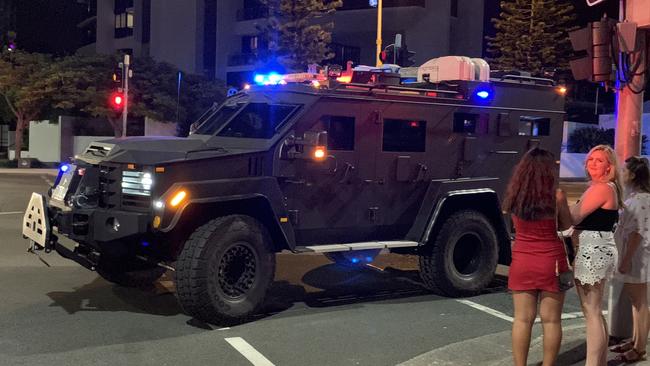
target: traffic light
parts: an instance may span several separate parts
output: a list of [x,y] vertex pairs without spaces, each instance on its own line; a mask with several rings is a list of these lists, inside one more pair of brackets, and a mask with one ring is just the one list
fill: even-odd
[[118,67],[114,69],[114,71],[112,75],[112,81],[117,84],[118,84],[120,88],[122,88],[124,79],[123,78],[123,72],[124,64],[120,62],[118,65]]
[[397,63],[402,67],[407,67],[412,66],[416,63],[413,59],[416,53],[408,50],[406,45],[402,45],[404,46],[398,49]]
[[123,93],[121,92],[115,92],[111,94],[110,99],[109,101],[112,107],[117,111],[122,111],[124,107],[125,102]]
[[382,51],[380,53],[379,57],[383,64],[384,63],[389,64],[393,64],[395,61],[395,53],[394,46],[388,46]]
[[589,80],[593,82],[599,82],[610,81],[612,78],[612,41],[616,22],[610,19],[604,18],[602,20],[590,23],[584,28],[569,32],[570,41],[574,50],[582,54],[582,56],[570,61],[570,66],[575,80]]

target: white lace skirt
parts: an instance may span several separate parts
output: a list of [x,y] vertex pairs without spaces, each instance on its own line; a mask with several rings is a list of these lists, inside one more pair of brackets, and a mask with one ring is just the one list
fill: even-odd
[[593,285],[605,279],[609,279],[614,275],[618,261],[618,252],[614,240],[613,233],[606,231],[582,231],[579,235],[579,247],[575,257],[574,268],[574,275],[576,280],[583,284]]

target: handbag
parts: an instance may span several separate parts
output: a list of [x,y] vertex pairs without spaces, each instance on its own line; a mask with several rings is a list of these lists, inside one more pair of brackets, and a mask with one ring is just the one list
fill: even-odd
[[559,229],[558,219],[558,215],[556,213],[556,228],[559,238],[562,242],[562,246],[564,250],[566,260],[568,269],[562,272],[559,271],[559,263],[556,259],[556,266],[555,270],[558,281],[558,286],[559,290],[563,292],[568,290],[575,286],[574,275],[568,253],[567,248],[567,243],[565,240],[570,239],[570,237],[565,237],[563,233]]

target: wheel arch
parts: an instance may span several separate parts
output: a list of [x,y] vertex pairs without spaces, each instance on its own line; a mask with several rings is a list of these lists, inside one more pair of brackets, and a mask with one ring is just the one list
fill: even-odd
[[[295,243],[288,237],[270,203],[264,195],[252,195],[248,197],[221,197],[217,199],[206,199],[191,201],[182,208],[182,212],[178,213],[170,226],[160,231],[169,232],[175,237],[186,238],[195,230],[211,220],[220,217],[231,215],[242,215],[249,216],[257,220],[266,227],[270,235],[273,249],[278,252],[284,249],[293,250]],[[174,253],[179,253],[185,240],[175,240],[178,246]]]
[[511,256],[510,249],[510,237],[507,224],[504,215],[501,210],[500,202],[497,194],[494,190],[487,188],[480,189],[460,190],[450,191],[444,194],[438,201],[429,220],[420,242],[425,244],[435,239],[435,234],[439,231],[442,224],[454,213],[463,210],[473,210],[485,215],[492,224],[497,236],[499,258],[498,262],[502,264],[509,264]]

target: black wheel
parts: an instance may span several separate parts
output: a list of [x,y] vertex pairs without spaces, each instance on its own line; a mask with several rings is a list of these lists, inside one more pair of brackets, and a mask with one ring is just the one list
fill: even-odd
[[427,287],[433,291],[445,295],[454,297],[475,295],[487,286],[493,279],[496,269],[498,258],[498,246],[496,233],[490,221],[482,213],[467,210],[458,212],[450,216],[442,225],[435,239],[424,247],[419,259],[421,277]]
[[178,258],[176,272],[176,284],[177,296],[182,307],[187,314],[204,321],[214,323],[236,323],[244,321],[262,305],[268,288],[273,280],[275,272],[275,255],[271,248],[270,238],[265,227],[252,217],[240,215],[232,215],[214,219],[195,230],[186,243]]
[[130,258],[112,259],[100,258],[96,271],[102,277],[108,281],[125,287],[144,288],[151,287],[167,270],[161,267],[150,264],[136,258]]
[[370,250],[347,251],[343,252],[327,252],[323,254],[331,261],[339,265],[350,267],[354,267],[361,266],[367,263],[371,263],[380,252],[380,249],[374,249]]

